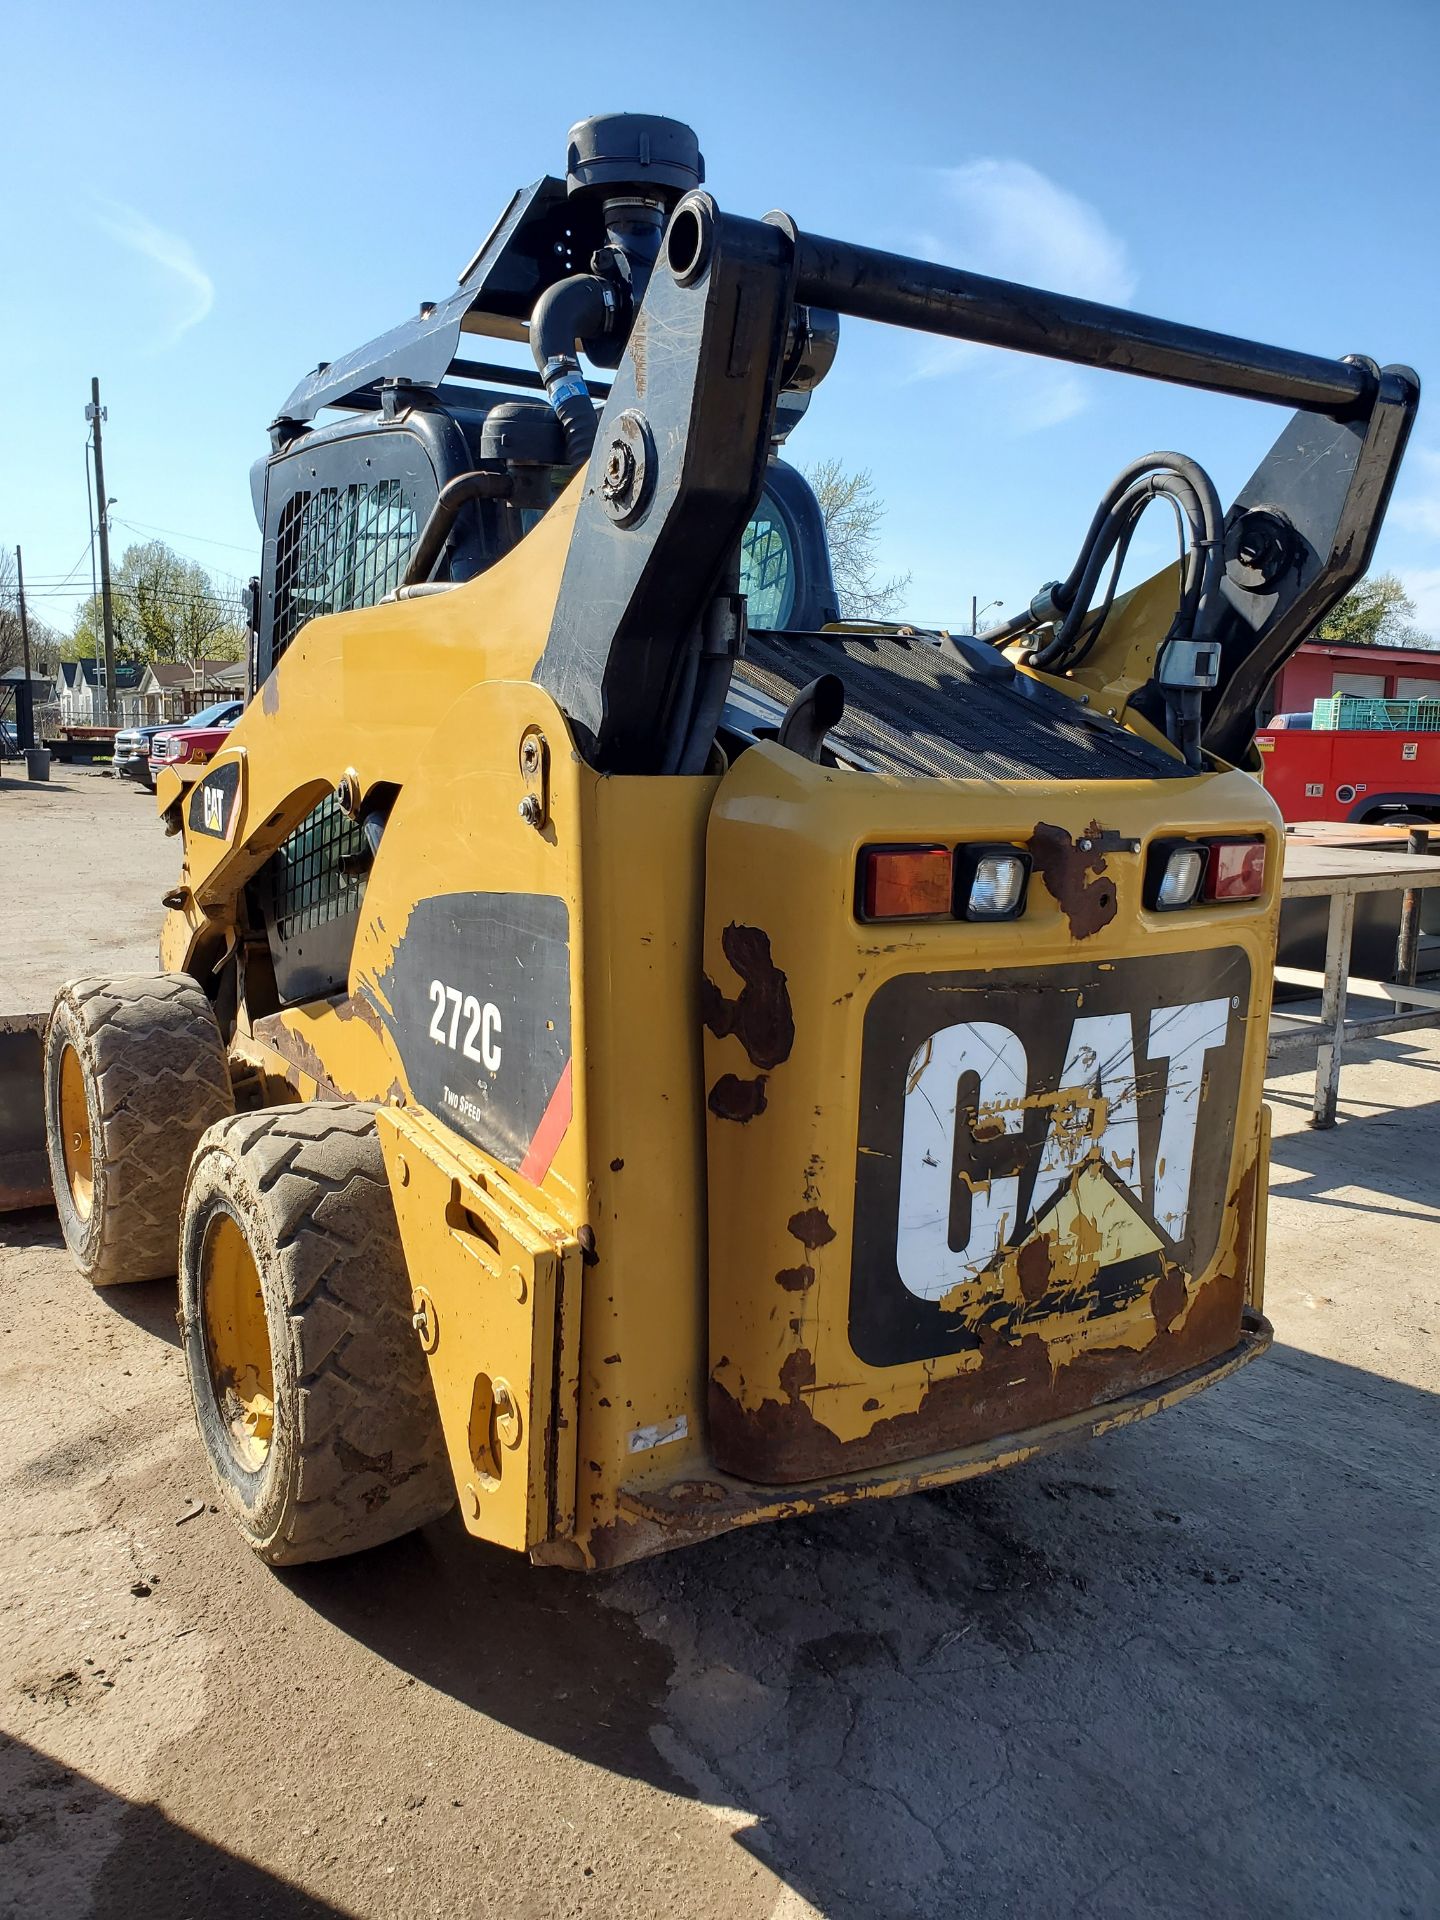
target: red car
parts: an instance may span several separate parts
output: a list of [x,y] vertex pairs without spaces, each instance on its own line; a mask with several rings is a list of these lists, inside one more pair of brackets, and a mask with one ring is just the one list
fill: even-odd
[[194,778],[222,743],[243,710],[243,702],[237,701],[229,704],[224,717],[213,724],[198,727],[186,726],[161,730],[151,738],[148,765],[152,783],[165,767],[175,768],[185,782]]

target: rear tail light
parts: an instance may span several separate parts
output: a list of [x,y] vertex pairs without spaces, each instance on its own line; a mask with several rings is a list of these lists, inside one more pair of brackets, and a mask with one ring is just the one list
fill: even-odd
[[963,845],[953,850],[947,845],[868,847],[860,853],[856,904],[861,920],[933,920],[957,918],[976,921],[1013,920],[1023,911],[1031,863],[1028,854],[1008,845]]
[[1202,903],[1223,904],[1256,900],[1264,893],[1267,847],[1262,839],[1203,841],[1160,841],[1151,846],[1147,867],[1144,903],[1152,910],[1166,912],[1180,910]]
[[1209,852],[1205,883],[1205,897],[1212,902],[1255,900],[1263,893],[1265,876],[1265,844],[1263,840],[1212,842]]
[[914,919],[948,917],[951,913],[953,860],[950,848],[942,846],[866,848],[860,857],[859,894],[861,917],[867,920]]

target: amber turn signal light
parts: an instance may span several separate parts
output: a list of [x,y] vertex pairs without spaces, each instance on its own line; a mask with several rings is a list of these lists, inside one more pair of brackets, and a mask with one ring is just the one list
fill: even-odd
[[951,914],[953,861],[951,848],[943,846],[868,847],[861,853],[858,892],[861,916],[865,920],[923,919],[947,917]]

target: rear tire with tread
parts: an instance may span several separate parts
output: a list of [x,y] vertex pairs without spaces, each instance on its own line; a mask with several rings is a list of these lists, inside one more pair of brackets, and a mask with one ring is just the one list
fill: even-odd
[[[455,1492],[427,1363],[412,1322],[411,1289],[371,1106],[316,1101],[237,1116],[209,1130],[196,1150],[183,1206],[180,1271],[183,1340],[199,1430],[226,1507],[253,1549],[272,1566],[337,1557],[380,1544],[442,1516],[454,1504]],[[210,1247],[218,1221],[238,1224],[253,1264],[268,1337],[273,1418],[263,1459],[254,1463],[255,1444],[240,1447],[206,1315],[215,1311]]]
[[[175,1274],[179,1213],[191,1156],[204,1130],[235,1110],[225,1045],[211,1005],[199,984],[187,974],[163,974],[69,981],[56,996],[45,1038],[45,1103],[48,1153],[57,1209],[67,1245],[82,1273],[98,1288],[167,1277]],[[91,1186],[87,1195],[76,1189],[67,1161],[61,1085],[67,1073],[73,1076],[86,1113]]]

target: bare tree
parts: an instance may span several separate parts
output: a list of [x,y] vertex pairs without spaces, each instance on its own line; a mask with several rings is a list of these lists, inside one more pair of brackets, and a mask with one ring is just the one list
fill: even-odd
[[[0,549],[0,673],[23,665],[24,650],[14,546],[7,545]],[[32,607],[27,609],[30,647],[31,672],[33,676],[53,674],[60,655],[61,637],[45,623],[37,618]]]
[[845,619],[882,622],[894,619],[912,576],[908,573],[877,580],[877,550],[886,509],[867,470],[846,471],[839,459],[822,460],[804,471],[821,509],[836,586]]

